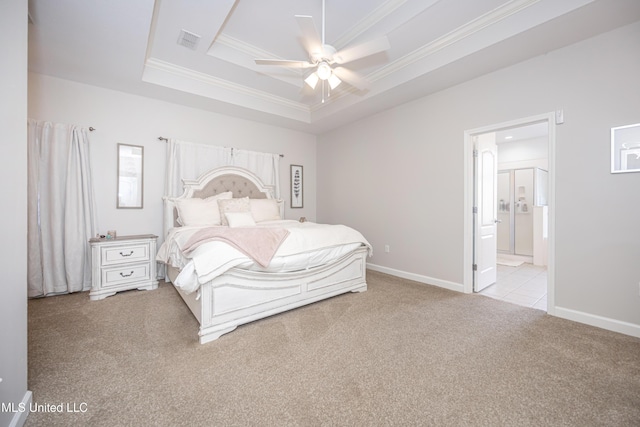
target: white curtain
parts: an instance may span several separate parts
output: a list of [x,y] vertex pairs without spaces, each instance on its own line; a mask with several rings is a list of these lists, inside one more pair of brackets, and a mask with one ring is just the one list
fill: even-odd
[[230,164],[231,154],[231,150],[223,147],[218,147],[209,145],[186,142],[173,139],[169,139],[167,143],[166,171],[165,182],[165,195],[170,197],[179,196],[183,191],[183,186],[182,179],[196,179],[203,173],[209,170],[222,166]]
[[165,189],[165,196],[174,197],[183,193],[182,179],[195,179],[207,171],[223,166],[236,166],[249,170],[258,176],[265,185],[275,185],[275,198],[280,198],[279,181],[279,164],[280,156],[276,154],[265,153],[199,144],[170,139],[167,144],[167,155]]
[[89,240],[97,232],[97,222],[93,186],[90,167],[88,130],[72,125],[39,122],[29,119],[28,124],[28,296],[33,297],[87,290],[91,288],[91,265]]
[[265,185],[275,185],[275,198],[280,199],[279,170],[279,162],[280,158],[279,154],[263,153],[237,149],[233,149],[232,156],[231,165],[243,168],[251,171],[261,179]]

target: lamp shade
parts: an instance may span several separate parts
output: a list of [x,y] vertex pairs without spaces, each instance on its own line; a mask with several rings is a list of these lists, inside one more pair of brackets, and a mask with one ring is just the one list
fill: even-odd
[[313,89],[315,89],[316,86],[319,80],[319,79],[316,72],[312,72],[305,80],[305,83]]
[[336,75],[332,73],[328,80],[328,82],[330,86],[331,89],[335,89],[341,82],[341,81]]

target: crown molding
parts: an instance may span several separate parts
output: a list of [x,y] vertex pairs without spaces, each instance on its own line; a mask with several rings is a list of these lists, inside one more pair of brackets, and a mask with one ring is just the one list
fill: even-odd
[[[279,57],[271,52],[262,49],[233,37],[221,33],[216,39],[214,43],[218,43],[222,45],[238,51],[243,54],[252,58],[262,58],[285,59]],[[301,71],[294,69],[287,69],[295,75],[302,75]],[[207,54],[213,56],[217,56],[210,51],[213,49],[213,43]]]
[[390,75],[445,48],[472,36],[480,31],[540,2],[540,0],[514,0],[491,11],[467,23],[412,52],[368,75],[367,77],[372,83]]
[[350,28],[350,30],[340,36],[334,43],[338,51],[348,45],[353,40],[390,15],[405,4],[409,0],[389,0],[375,9]]
[[[246,99],[251,100],[259,101],[290,112],[288,114],[282,111],[278,112],[263,109],[264,111],[289,117],[300,121],[301,114],[308,119],[301,121],[307,121],[310,116],[310,108],[306,105],[299,102],[292,101],[285,98],[273,95],[263,91],[251,88],[238,84],[200,72],[173,64],[156,58],[148,58],[145,62],[145,71],[148,69],[158,71],[162,73],[178,77],[187,81],[199,83],[215,89],[226,91],[235,95],[240,95]],[[255,104],[250,104],[246,101],[235,100],[234,103],[250,109],[257,109]],[[150,81],[143,76],[143,81],[150,82],[156,84],[163,85],[163,83],[156,80]],[[201,96],[208,96],[201,93],[195,93]],[[207,97],[214,99],[212,96]]]
[[298,88],[303,84],[303,71],[298,69],[281,67],[279,71],[288,75],[272,74],[267,73],[268,67],[256,65],[254,59],[259,58],[284,59],[272,53],[240,40],[221,33],[207,51],[207,55],[217,58],[222,60],[257,72],[291,85]]

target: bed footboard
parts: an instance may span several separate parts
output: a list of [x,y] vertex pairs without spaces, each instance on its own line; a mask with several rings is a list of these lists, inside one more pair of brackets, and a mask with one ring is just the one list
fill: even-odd
[[331,264],[301,271],[285,273],[266,273],[232,269],[223,275],[201,286],[199,300],[195,300],[195,294],[186,295],[179,292],[200,323],[199,338],[201,344],[215,340],[224,334],[233,331],[237,326],[347,292],[359,292],[366,291],[366,263],[367,249],[362,247]]

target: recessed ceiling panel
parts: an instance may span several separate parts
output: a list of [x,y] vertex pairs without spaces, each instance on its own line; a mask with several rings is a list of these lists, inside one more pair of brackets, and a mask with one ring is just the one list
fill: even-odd
[[[322,0],[150,0],[95,2],[80,0],[29,0],[29,11],[34,21],[29,26],[29,70],[95,85],[173,100],[223,113],[236,114],[311,132],[320,132],[370,114],[522,60],[640,19],[640,2],[636,0],[523,0],[326,0],[325,30],[326,42],[338,50],[386,36],[389,48],[342,65],[350,74],[339,74],[329,49],[324,50],[332,73],[346,77],[334,90],[319,83],[314,90],[304,83],[305,76],[316,71],[317,65],[305,50],[297,15],[310,15],[317,32],[322,33]],[[255,58],[309,61],[309,68],[299,69],[255,64]],[[189,47],[178,42],[184,32],[199,36],[197,45]],[[443,69],[450,78],[442,78]]]

